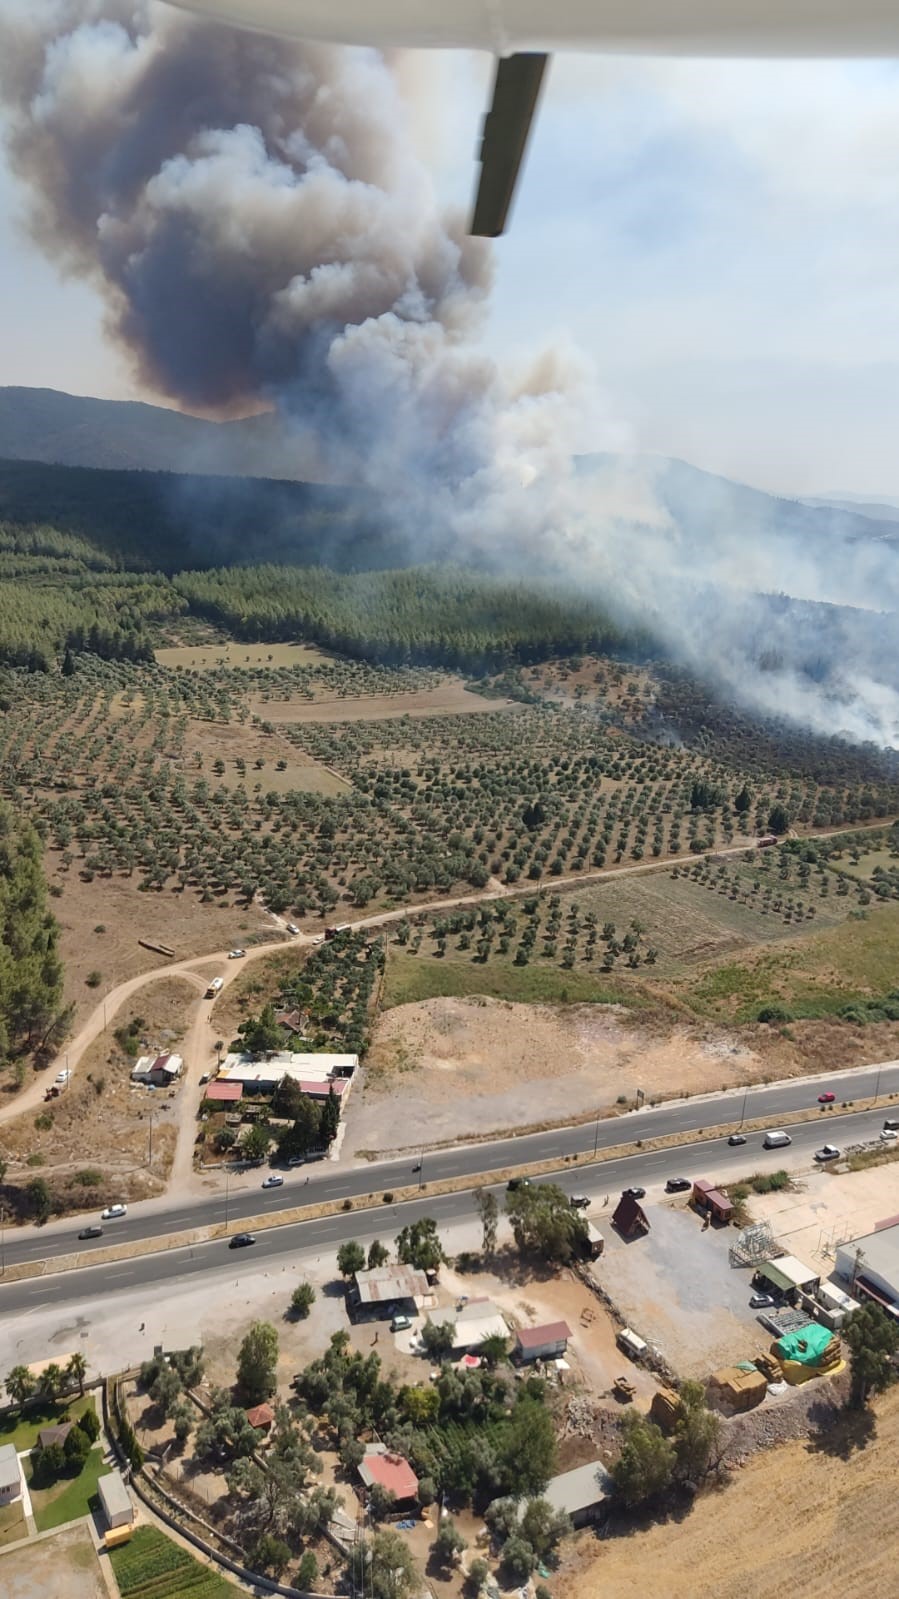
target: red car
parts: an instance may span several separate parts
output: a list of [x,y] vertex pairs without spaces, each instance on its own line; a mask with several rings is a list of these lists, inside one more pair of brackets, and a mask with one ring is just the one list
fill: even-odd
[[836,1097],[834,1093],[830,1091],[826,1091],[818,1096],[818,1103],[825,1104],[833,1103]]

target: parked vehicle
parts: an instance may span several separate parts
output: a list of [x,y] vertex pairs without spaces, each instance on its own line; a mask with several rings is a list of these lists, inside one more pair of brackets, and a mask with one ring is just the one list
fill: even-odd
[[880,1139],[884,1141],[894,1141],[899,1139],[899,1133],[897,1130],[890,1128],[885,1128],[881,1130]]
[[254,1245],[256,1241],[255,1235],[245,1232],[234,1235],[229,1241],[229,1248],[234,1249]]
[[299,927],[291,922],[286,924],[286,930],[292,935],[297,935],[299,932]]
[[570,1206],[575,1209],[588,1209],[590,1205],[590,1201],[587,1196],[579,1195],[571,1195],[569,1201]]
[[390,1330],[395,1333],[400,1331],[409,1330],[412,1326],[412,1320],[407,1314],[398,1314],[393,1317],[390,1323]]
[[729,1136],[728,1141],[728,1145],[733,1147],[745,1145],[747,1141],[746,1136],[740,1133],[734,1133]]
[[94,1239],[103,1236],[103,1231],[102,1227],[95,1225],[91,1225],[82,1229],[78,1234],[78,1239],[82,1240]]
[[61,1070],[57,1073],[55,1081],[59,1084],[67,1083],[71,1075],[71,1070],[66,1068]]
[[836,1098],[835,1092],[830,1091],[825,1091],[818,1095],[818,1103],[825,1104],[829,1104],[834,1102]]
[[526,1177],[514,1177],[508,1180],[506,1187],[508,1192],[513,1192],[523,1187],[530,1186],[530,1179]]
[[620,1348],[634,1359],[641,1357],[646,1353],[647,1347],[646,1342],[630,1329],[626,1327],[619,1330],[616,1335],[616,1342]]
[[835,1146],[827,1144],[815,1152],[814,1158],[816,1162],[823,1163],[831,1161],[840,1158],[841,1151]]
[[118,1219],[124,1217],[127,1213],[127,1206],[123,1203],[114,1203],[101,1212],[101,1220]]
[[750,1308],[757,1309],[770,1308],[775,1305],[775,1301],[773,1297],[766,1293],[758,1293],[752,1295],[749,1302]]
[[284,1182],[284,1177],[279,1174],[272,1173],[265,1178],[262,1184],[262,1189],[269,1189],[282,1186]]
[[792,1142],[792,1137],[782,1130],[770,1130],[766,1132],[763,1142],[763,1148],[768,1149],[784,1147],[789,1146]]
[[671,1193],[680,1192],[688,1190],[692,1187],[691,1181],[684,1177],[672,1177],[667,1180],[665,1186],[666,1192]]
[[647,1196],[645,1188],[638,1186],[634,1186],[622,1190],[622,1195],[628,1195],[638,1200],[642,1199]]

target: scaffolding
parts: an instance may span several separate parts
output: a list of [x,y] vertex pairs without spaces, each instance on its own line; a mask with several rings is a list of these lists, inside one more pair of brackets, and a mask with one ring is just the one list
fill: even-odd
[[732,1267],[743,1266],[754,1266],[764,1263],[783,1252],[775,1239],[768,1222],[758,1222],[743,1228],[735,1237],[729,1248],[729,1262]]

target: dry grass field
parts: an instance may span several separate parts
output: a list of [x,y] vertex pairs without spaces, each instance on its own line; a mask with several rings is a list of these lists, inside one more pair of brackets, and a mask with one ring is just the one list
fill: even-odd
[[431,688],[415,692],[393,694],[329,697],[326,690],[313,700],[299,698],[272,702],[251,702],[254,712],[272,723],[348,722],[385,720],[407,716],[418,719],[436,716],[494,712],[501,709],[516,709],[511,702],[470,692],[460,681],[448,679]]
[[21,1545],[13,1551],[0,1553],[0,1591],[5,1599],[37,1599],[40,1595],[56,1594],[67,1599],[108,1599],[108,1592],[92,1540],[84,1528],[77,1526],[60,1532],[54,1536]]
[[214,671],[222,668],[235,669],[297,667],[314,667],[330,659],[327,654],[313,646],[289,643],[260,643],[256,644],[217,641],[206,645],[170,646],[154,650],[158,665],[195,671]]
[[664,1599],[665,1595],[683,1595],[685,1599],[769,1599],[774,1592],[795,1599],[818,1599],[826,1593],[852,1599],[897,1593],[896,1552],[899,1545],[899,1497],[896,1493],[896,1461],[899,1448],[899,1392],[894,1391],[876,1405],[876,1437],[857,1452],[838,1433],[821,1442],[793,1443],[753,1457],[726,1488],[701,1498],[687,1517],[597,1543],[588,1536],[581,1538],[577,1555],[553,1584],[555,1599]]

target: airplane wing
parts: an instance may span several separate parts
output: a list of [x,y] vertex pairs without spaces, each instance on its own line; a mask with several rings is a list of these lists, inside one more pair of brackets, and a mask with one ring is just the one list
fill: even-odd
[[479,157],[481,171],[470,230],[473,235],[496,237],[504,230],[549,57],[544,53],[520,52],[497,60],[491,105],[485,116]]

